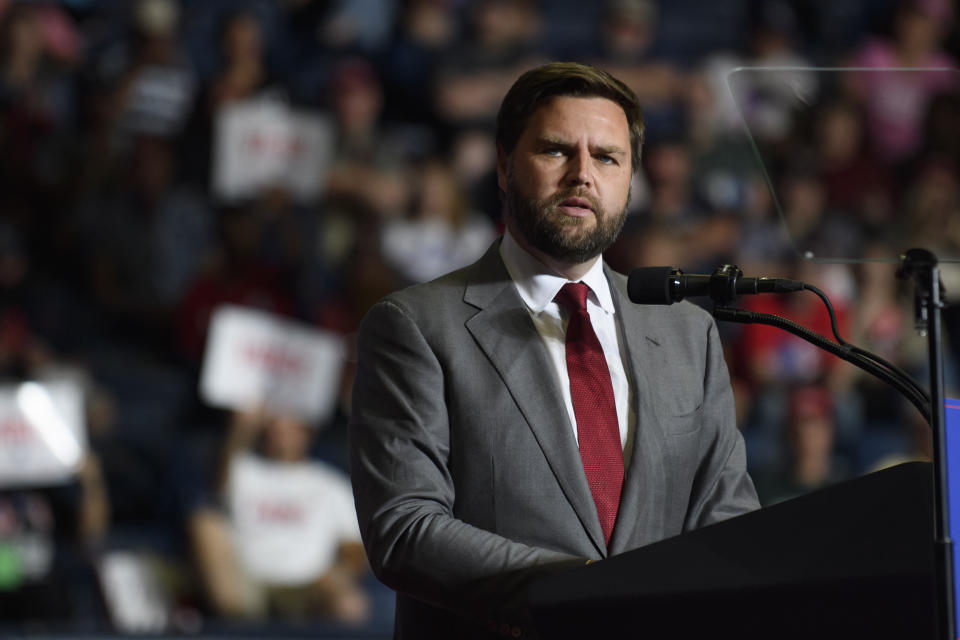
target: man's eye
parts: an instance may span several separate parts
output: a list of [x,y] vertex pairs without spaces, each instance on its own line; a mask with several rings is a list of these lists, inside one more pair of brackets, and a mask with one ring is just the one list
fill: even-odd
[[549,156],[558,157],[562,155],[562,150],[557,148],[545,149],[544,153]]
[[600,155],[596,157],[601,163],[611,165],[616,164],[616,160],[612,156],[608,155]]

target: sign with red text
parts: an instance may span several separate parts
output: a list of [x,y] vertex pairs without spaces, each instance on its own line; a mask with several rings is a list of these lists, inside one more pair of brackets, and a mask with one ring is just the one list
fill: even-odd
[[68,382],[24,383],[0,385],[0,487],[13,487],[22,486],[37,487],[63,483],[73,476],[81,465],[86,449],[86,429],[84,417],[83,394],[78,385]]
[[316,113],[293,109],[279,99],[260,98],[251,100],[233,102],[225,106],[216,114],[213,162],[213,189],[219,199],[230,202],[258,196],[265,188],[278,187],[285,189],[295,200],[308,202],[316,198],[322,190],[333,147],[333,128],[329,120]]
[[346,349],[341,336],[254,309],[224,304],[212,314],[200,382],[201,397],[210,405],[225,409],[248,410],[266,408],[275,412],[288,412],[312,422],[323,421],[332,415],[337,402]]

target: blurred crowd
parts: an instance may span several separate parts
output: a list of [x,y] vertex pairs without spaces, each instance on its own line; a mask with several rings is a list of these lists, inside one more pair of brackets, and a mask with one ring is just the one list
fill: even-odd
[[[645,109],[647,137],[623,235],[605,259],[621,272],[642,265],[671,265],[702,274],[729,262],[749,274],[800,279],[828,292],[842,337],[899,365],[926,385],[927,345],[915,330],[912,281],[897,277],[896,255],[911,247],[927,247],[943,258],[960,258],[960,73],[960,36],[952,0],[724,0],[603,0],[0,0],[0,383],[67,379],[83,390],[86,440],[83,458],[66,484],[0,486],[0,629],[210,632],[270,624],[268,635],[294,629],[390,633],[392,596],[366,572],[347,480],[346,450],[351,361],[348,356],[334,413],[318,423],[260,408],[232,411],[211,407],[197,392],[210,316],[223,303],[258,309],[342,336],[348,345],[366,308],[386,293],[460,267],[479,257],[501,230],[492,122],[505,90],[527,68],[548,60],[576,60],[604,67],[633,87]],[[929,456],[929,430],[913,406],[879,381],[788,333],[757,325],[721,326],[752,474],[766,505],[897,462]],[[245,106],[304,114],[324,135],[287,141],[282,154],[311,149],[311,162],[292,163],[272,181],[229,180],[229,161],[266,157],[273,139],[258,136],[232,147],[227,120]],[[801,294],[740,300],[742,307],[783,315],[829,337],[831,323],[818,297]],[[944,309],[948,396],[959,397],[960,310]],[[943,264],[945,293],[960,295],[960,272]],[[0,448],[21,433],[15,424],[1,423]]]

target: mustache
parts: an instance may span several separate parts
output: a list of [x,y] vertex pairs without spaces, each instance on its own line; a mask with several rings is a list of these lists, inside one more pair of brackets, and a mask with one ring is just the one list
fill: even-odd
[[580,188],[573,188],[558,192],[548,198],[543,203],[547,209],[552,209],[558,206],[564,201],[571,198],[577,198],[585,200],[590,203],[590,207],[596,215],[601,215],[605,212],[598,199],[592,194]]

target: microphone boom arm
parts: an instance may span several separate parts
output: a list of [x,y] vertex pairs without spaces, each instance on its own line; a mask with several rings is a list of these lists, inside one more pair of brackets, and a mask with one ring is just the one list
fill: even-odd
[[751,311],[730,307],[716,306],[712,313],[717,320],[749,324],[753,323],[770,325],[789,332],[851,363],[897,389],[915,406],[927,422],[931,423],[931,409],[929,399],[917,391],[916,382],[904,380],[899,373],[890,370],[872,358],[865,356],[866,352],[851,345],[841,345],[788,319],[778,315]]

